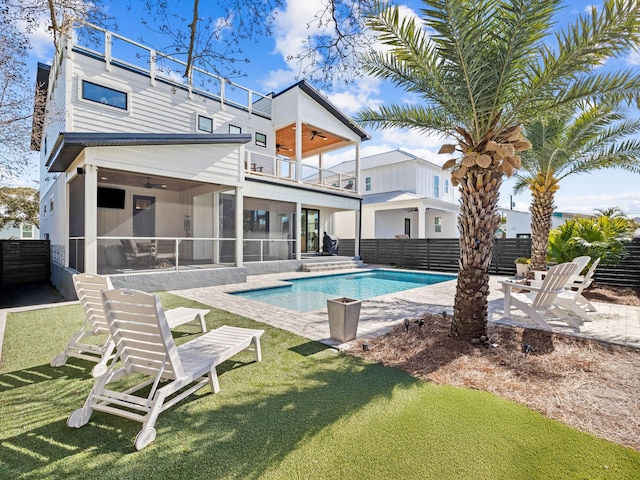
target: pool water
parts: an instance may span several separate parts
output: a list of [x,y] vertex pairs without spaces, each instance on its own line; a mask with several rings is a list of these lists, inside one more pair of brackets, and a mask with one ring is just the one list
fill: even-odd
[[231,294],[292,310],[304,312],[326,308],[326,300],[331,298],[346,297],[363,300],[387,294],[420,287],[454,279],[455,275],[421,273],[383,270],[331,275],[300,279],[292,279],[286,280],[290,285],[278,287],[237,292]]

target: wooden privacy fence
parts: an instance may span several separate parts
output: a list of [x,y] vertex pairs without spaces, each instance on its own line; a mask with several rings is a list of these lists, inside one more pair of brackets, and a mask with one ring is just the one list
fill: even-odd
[[47,240],[0,240],[0,285],[39,282],[50,282],[50,242]]
[[[366,263],[457,273],[458,269],[459,249],[459,239],[361,239],[360,257]],[[596,283],[619,286],[640,287],[640,239],[635,239],[627,244],[627,257],[618,265],[600,265],[596,270],[595,279]],[[489,270],[489,274],[504,275],[515,275],[515,259],[519,257],[530,257],[531,239],[527,238],[494,239],[493,256]],[[351,239],[340,239],[340,255],[352,256],[355,254],[355,241]]]

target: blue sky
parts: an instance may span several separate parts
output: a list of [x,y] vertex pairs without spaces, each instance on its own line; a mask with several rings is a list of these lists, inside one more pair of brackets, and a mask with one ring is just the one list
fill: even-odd
[[[237,82],[261,93],[282,90],[295,82],[300,67],[292,62],[287,62],[286,58],[298,52],[302,41],[310,32],[306,26],[322,7],[322,0],[287,0],[286,8],[282,9],[276,17],[273,37],[243,44],[246,56],[252,61],[242,67],[248,75]],[[619,170],[609,170],[564,179],[556,196],[557,209],[564,212],[591,213],[597,208],[620,207],[628,214],[640,217],[640,175],[635,175]],[[377,79],[364,78],[347,87],[338,84],[332,91],[323,92],[345,113],[352,114],[364,106],[373,107],[389,102],[414,101],[408,95],[394,89]],[[440,165],[449,157],[435,154],[443,141],[439,138],[422,135],[411,131],[380,131],[368,129],[373,138],[362,145],[362,155],[366,156],[400,148]],[[112,0],[110,4],[111,13],[118,18],[119,34],[136,40],[142,37],[156,48],[163,43],[139,24],[140,15],[124,9],[122,1]],[[32,36],[31,66],[35,75],[36,62],[50,63],[53,49],[51,38],[43,29]],[[568,1],[558,22],[562,23],[572,20],[591,5],[601,5],[601,0],[593,2],[575,0]],[[640,55],[636,53],[624,59],[613,61],[606,67],[629,68],[640,68]],[[506,181],[501,190],[500,207],[508,208],[513,186],[513,181]],[[513,195],[516,210],[527,210],[530,203],[530,194]],[[416,0],[404,1],[405,8],[417,11],[420,7],[420,2]],[[333,157],[330,161],[334,163],[349,159],[347,155]],[[224,35],[234,35],[229,29]],[[23,183],[30,183],[31,179],[25,179]],[[136,0],[130,0],[130,4],[135,5]]]

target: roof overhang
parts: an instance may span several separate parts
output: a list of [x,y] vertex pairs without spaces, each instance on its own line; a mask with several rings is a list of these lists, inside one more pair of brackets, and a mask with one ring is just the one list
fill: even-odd
[[351,119],[341,111],[323,95],[305,80],[301,80],[301,81],[274,95],[273,98],[277,97],[294,88],[298,88],[303,91],[345,125],[360,137],[361,141],[369,140],[371,136]]
[[65,172],[83,150],[90,147],[121,146],[151,146],[174,145],[247,144],[252,138],[251,134],[186,134],[122,133],[99,133],[65,132],[59,135],[45,165],[48,167],[48,172]]

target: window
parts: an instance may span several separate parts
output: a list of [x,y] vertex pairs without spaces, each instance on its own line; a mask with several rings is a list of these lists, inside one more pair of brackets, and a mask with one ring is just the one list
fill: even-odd
[[24,224],[24,222],[21,226],[21,237],[24,238],[33,238],[33,225],[29,224]]
[[445,193],[449,193],[449,180],[447,179],[445,179]]
[[439,196],[439,176],[434,176],[434,197],[438,198]]
[[127,93],[82,80],[82,97],[83,99],[110,106],[125,110],[127,110]]
[[434,218],[435,232],[437,233],[441,233],[442,231],[442,217],[436,217]]
[[411,231],[411,222],[410,218],[405,218],[404,221],[404,234],[408,237],[410,237]]
[[52,196],[49,201],[49,210],[50,214],[53,214],[54,212],[54,199]]
[[371,189],[371,177],[366,177],[365,180],[365,189],[366,191],[370,191]]
[[[242,132],[242,131],[241,127],[230,124],[229,125],[229,134],[241,134]],[[265,137],[265,141],[266,143],[266,139]]]
[[46,217],[47,215],[47,206],[48,205],[44,204],[43,211],[43,216]]
[[257,146],[266,147],[267,145],[267,138],[266,134],[256,132],[255,135],[255,143]]
[[205,116],[198,115],[198,130],[203,131],[210,133],[213,133],[213,119]]

